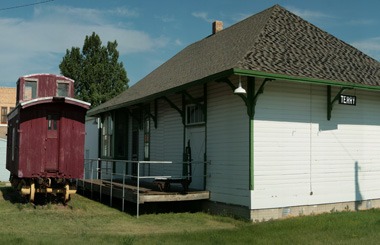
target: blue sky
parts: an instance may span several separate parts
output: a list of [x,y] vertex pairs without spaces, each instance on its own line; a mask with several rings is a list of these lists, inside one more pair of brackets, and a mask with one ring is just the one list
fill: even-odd
[[[225,28],[247,17],[272,6],[278,4],[331,34],[366,53],[375,59],[380,60],[380,16],[377,12],[380,8],[380,1],[374,0],[361,1],[353,0],[322,0],[316,1],[294,0],[282,1],[258,0],[112,0],[1,0],[0,8],[0,86],[14,87],[17,78],[23,75],[34,73],[52,73],[59,74],[59,64],[67,49],[74,47],[82,47],[86,35],[91,35],[93,31],[99,35],[104,45],[109,41],[117,40],[120,56],[132,85],[191,43],[195,42],[211,34],[211,23],[215,20],[222,20]],[[30,5],[25,7],[11,8],[23,5]]]

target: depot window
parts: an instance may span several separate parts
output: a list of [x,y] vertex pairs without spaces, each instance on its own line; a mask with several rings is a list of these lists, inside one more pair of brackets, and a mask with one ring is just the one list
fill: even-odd
[[111,114],[108,114],[103,118],[102,123],[102,140],[101,138],[102,155],[104,157],[112,157],[113,155],[113,119]]
[[203,105],[201,104],[188,104],[190,105],[186,105],[186,125],[194,125],[201,124],[205,123],[203,109]]
[[144,120],[144,160],[146,160],[146,161],[150,160],[150,118],[148,114],[146,114]]

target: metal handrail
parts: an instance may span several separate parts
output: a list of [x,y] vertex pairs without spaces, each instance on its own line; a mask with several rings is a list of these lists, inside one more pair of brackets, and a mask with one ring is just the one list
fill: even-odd
[[[139,217],[140,195],[140,179],[153,179],[180,178],[184,178],[189,177],[187,174],[186,176],[180,175],[176,176],[168,175],[146,175],[140,176],[140,165],[163,164],[177,165],[189,164],[189,162],[182,162],[162,161],[139,161],[127,160],[105,159],[98,158],[96,159],[85,159],[85,164],[83,180],[85,179],[88,173],[90,173],[91,187],[91,197],[92,199],[93,185],[93,180],[96,179],[104,180],[103,175],[110,175],[110,182],[111,186],[110,191],[110,206],[112,206],[112,195],[113,183],[117,176],[121,176],[123,185],[122,192],[122,210],[124,213],[125,191],[125,182],[126,178],[136,178],[137,182],[136,205],[137,218]],[[137,164],[137,171],[136,175],[132,174],[126,174],[126,168],[130,163]],[[111,170],[114,163],[119,164],[124,164],[122,173],[115,173]],[[192,165],[201,164],[209,164],[212,162],[208,161],[204,162],[200,161],[192,161],[191,163]],[[101,184],[99,190],[100,194],[100,200],[101,202],[102,189]],[[90,170],[87,169],[87,165],[90,165]],[[104,168],[102,163],[106,163]],[[83,190],[84,188],[84,180],[83,182]],[[94,163],[96,164],[94,169]],[[94,173],[95,175],[96,178],[94,178]],[[105,170],[105,173],[102,171]],[[190,176],[192,177],[195,175]],[[202,176],[205,177],[206,175]]]

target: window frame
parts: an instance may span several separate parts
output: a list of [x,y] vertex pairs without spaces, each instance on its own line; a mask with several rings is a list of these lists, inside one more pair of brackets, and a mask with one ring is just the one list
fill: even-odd
[[[23,97],[22,95],[23,100],[34,100],[32,99],[38,98],[38,80],[36,79],[27,79],[24,81],[23,92]],[[26,93],[28,89],[27,89],[29,86],[26,86],[29,84],[34,84],[34,86],[31,86],[30,85],[31,90],[31,94],[30,98],[26,97]]]
[[114,137],[114,121],[113,114],[109,113],[107,113],[103,118],[102,116],[101,135],[101,156],[105,158],[112,158],[114,155],[114,141],[113,143]]
[[149,112],[146,112],[144,116],[144,126],[143,124],[144,130],[144,159],[145,161],[149,161],[150,159],[150,144],[151,138],[150,140],[151,135],[150,130],[151,132],[151,124],[150,119]]
[[58,130],[59,116],[60,115],[54,114],[48,114],[47,119],[48,121],[47,126],[47,130],[50,131],[56,131]]
[[[57,80],[57,83],[56,96],[61,97],[70,97],[70,82],[69,82],[62,80]],[[66,85],[67,91],[66,90],[66,95],[60,95],[59,92],[60,91],[59,86],[62,85]]]
[[[204,104],[202,103],[190,103],[192,104],[187,104],[185,107],[185,120],[186,126],[201,125],[205,124],[205,117],[203,109]],[[192,119],[191,117],[197,117]]]

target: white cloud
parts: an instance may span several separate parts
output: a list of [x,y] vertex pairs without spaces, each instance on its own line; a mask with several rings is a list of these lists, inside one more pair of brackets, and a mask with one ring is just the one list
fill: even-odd
[[366,54],[370,56],[375,59],[380,61],[380,37],[374,37],[376,38],[372,38],[363,40],[356,41],[351,43],[351,45],[357,48]]
[[291,6],[286,6],[286,9],[300,17],[304,19],[311,20],[315,20],[329,18],[333,18],[333,16],[317,11],[308,10],[306,9],[302,9]]
[[356,20],[350,20],[348,23],[348,24],[353,25],[365,26],[368,25],[375,25],[376,23],[376,21],[375,20],[365,19],[360,19]]
[[242,20],[247,18],[251,16],[253,14],[237,13],[233,15],[232,14],[230,18],[231,18],[234,23],[236,23],[242,21]]
[[193,16],[197,18],[199,18],[207,22],[212,23],[213,21],[212,19],[208,17],[208,13],[206,12],[193,12],[192,15]]
[[175,42],[175,45],[180,46],[184,45],[183,44],[183,42],[179,39],[177,39],[173,42]]
[[163,47],[169,43],[169,39],[162,36],[154,37],[142,31],[130,28],[123,28],[108,19],[107,15],[115,14],[130,18],[134,18],[138,16],[138,12],[124,8],[105,10],[88,9],[63,6],[46,7],[40,6],[35,9],[32,19],[11,18],[0,18],[0,31],[1,35],[0,42],[0,65],[3,71],[0,80],[0,86],[4,86],[5,82],[14,81],[23,74],[45,72],[59,73],[58,66],[66,50],[72,47],[78,47],[82,48],[85,36],[90,35],[94,32],[98,34],[105,45],[107,41],[112,41],[117,40],[119,53],[122,56],[132,53],[151,51],[159,47]]
[[164,23],[169,23],[174,22],[177,20],[172,16],[165,15],[163,16],[158,16],[158,15],[154,17]]
[[107,12],[112,15],[115,14],[122,17],[139,17],[139,13],[135,10],[126,8],[127,7],[117,7],[119,8],[108,10]]

